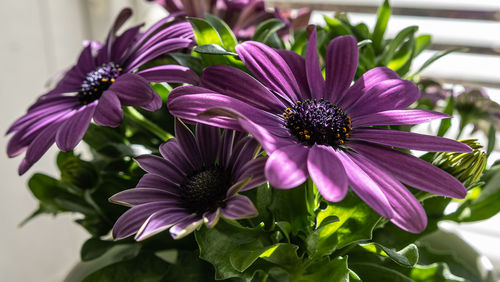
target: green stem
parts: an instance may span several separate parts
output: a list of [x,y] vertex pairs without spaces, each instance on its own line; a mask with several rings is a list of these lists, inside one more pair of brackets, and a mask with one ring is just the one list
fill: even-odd
[[139,112],[134,108],[132,107],[125,107],[124,109],[124,113],[133,120],[140,125],[155,135],[162,140],[165,141],[174,137],[173,135],[165,131],[152,122],[148,120]]

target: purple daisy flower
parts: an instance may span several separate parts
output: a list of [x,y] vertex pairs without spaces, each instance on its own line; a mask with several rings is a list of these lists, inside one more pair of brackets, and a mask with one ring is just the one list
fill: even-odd
[[119,126],[123,118],[122,106],[136,106],[153,111],[162,107],[161,98],[154,92],[148,83],[163,81],[185,83],[197,83],[199,79],[195,73],[185,67],[176,65],[164,65],[136,71],[138,67],[162,54],[191,46],[193,42],[193,32],[188,22],[169,24],[170,16],[160,21],[143,33],[138,32],[142,25],[130,28],[117,37],[116,32],[131,15],[131,9],[123,9],[117,18],[104,45],[94,42],[88,42],[75,65],[65,73],[54,89],[43,95],[30,107],[25,115],[14,122],[6,134],[14,134],[8,143],[7,150],[8,157],[14,157],[26,151],[26,155],[17,170],[20,175],[26,172],[48,149],[55,142],[61,151],[71,151],[83,137],[92,119],[99,125],[114,127]]
[[206,13],[214,14],[225,21],[239,39],[247,39],[252,37],[257,26],[264,21],[273,18],[277,18],[283,21],[288,26],[279,33],[283,35],[288,34],[290,30],[294,30],[305,27],[309,21],[310,13],[309,9],[300,9],[296,16],[292,16],[290,10],[280,11],[276,9],[274,13],[267,11],[263,0],[156,0],[156,2],[165,8],[168,12],[173,13],[182,12],[185,16],[203,18]]
[[176,138],[170,139],[159,148],[162,157],[151,155],[143,155],[136,158],[137,163],[148,173],[141,178],[136,188],[123,191],[111,197],[111,201],[133,207],[118,219],[113,229],[113,238],[118,239],[124,238],[136,233],[136,240],[142,240],[169,228],[173,238],[178,239],[187,235],[203,223],[212,228],[221,216],[231,219],[249,218],[257,215],[257,211],[248,197],[236,193],[251,189],[266,182],[264,168],[267,157],[258,157],[262,150],[258,142],[246,134],[230,130],[223,130],[222,135],[219,128],[198,124],[195,137],[183,123],[177,121],[175,128]]
[[284,189],[292,188],[303,183],[309,175],[325,199],[332,202],[343,200],[349,185],[358,196],[379,213],[403,229],[412,232],[420,232],[425,228],[427,221],[424,210],[417,199],[401,183],[435,194],[463,198],[466,193],[464,186],[456,179],[444,171],[418,158],[390,147],[436,152],[471,152],[470,147],[454,140],[376,127],[390,125],[417,124],[450,116],[438,112],[405,109],[419,98],[419,90],[412,82],[400,79],[396,73],[385,67],[375,68],[364,74],[351,86],[358,64],[358,49],[356,40],[351,36],[343,36],[333,39],[327,48],[326,61],[326,80],[319,65],[316,42],[316,30],[311,35],[305,58],[291,51],[273,49],[261,43],[248,41],[236,46],[237,53],[254,77],[244,72],[228,66],[215,66],[204,69],[201,80],[201,87],[186,86],[175,89],[170,95],[167,105],[172,114],[184,119],[239,130],[247,130],[260,142],[269,156],[265,169],[266,176],[272,186]]

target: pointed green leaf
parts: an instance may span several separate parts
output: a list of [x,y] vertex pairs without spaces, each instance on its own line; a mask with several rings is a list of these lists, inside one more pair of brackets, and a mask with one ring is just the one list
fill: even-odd
[[491,123],[488,132],[488,141],[486,153],[489,156],[493,151],[495,147],[496,139],[496,130],[494,124],[495,123]]
[[420,53],[429,47],[432,41],[432,36],[427,34],[423,34],[425,35],[420,35],[415,38],[415,52],[414,57],[418,56]]
[[380,244],[374,243],[367,244],[363,244],[362,247],[367,250],[389,258],[398,264],[402,266],[410,268],[414,266],[418,261],[419,256],[418,249],[415,244],[410,244],[401,250],[396,252]]
[[383,65],[388,65],[388,64],[393,58],[394,57],[397,50],[402,47],[405,42],[411,38],[418,29],[418,26],[411,26],[402,30],[398,33],[394,39],[390,40],[390,41],[380,60],[382,66]]
[[390,16],[391,16],[391,8],[388,0],[385,0],[382,6],[378,8],[377,15],[377,19],[373,33],[372,39],[373,41],[374,47],[377,52],[381,51],[384,36]]
[[225,48],[231,51],[234,51],[237,44],[238,43],[236,38],[230,27],[223,21],[219,18],[210,14],[205,14],[205,18],[215,29],[219,35],[222,41],[224,48]]
[[237,54],[226,50],[222,47],[220,45],[214,44],[209,44],[205,45],[200,45],[195,47],[194,50],[196,52],[202,54],[222,55],[226,55],[237,56]]
[[267,41],[271,36],[273,34],[286,26],[283,22],[277,19],[270,19],[265,21],[258,25],[254,34],[252,38],[253,41],[258,41],[264,43],[268,42]]
[[[446,118],[441,121],[438,131],[437,136],[443,137],[451,126],[451,118]],[[451,116],[453,115],[453,112],[455,104],[455,100],[453,95],[450,95],[450,96],[444,109],[443,108],[443,113],[447,114]]]
[[424,63],[416,72],[411,75],[414,76],[415,76],[419,74],[425,69],[433,63],[444,56],[454,52],[465,52],[469,49],[465,48],[453,48],[455,49],[444,50],[437,52],[430,58],[426,61]]
[[446,263],[432,263],[434,264],[424,266],[418,265],[413,268],[409,276],[413,281],[418,282],[465,282],[466,280],[460,277],[454,275],[450,272],[449,268]]

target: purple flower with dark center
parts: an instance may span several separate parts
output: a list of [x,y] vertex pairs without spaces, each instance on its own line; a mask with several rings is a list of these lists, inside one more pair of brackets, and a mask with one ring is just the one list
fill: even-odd
[[230,130],[223,130],[221,135],[219,128],[198,124],[195,137],[183,123],[176,121],[176,138],[169,140],[160,147],[161,157],[150,155],[144,155],[136,158],[137,163],[148,173],[141,178],[136,188],[123,191],[111,197],[111,201],[133,207],[118,219],[113,229],[113,238],[118,239],[124,238],[136,233],[136,240],[142,240],[169,228],[173,238],[178,239],[187,235],[203,223],[212,228],[222,216],[229,219],[239,219],[257,216],[257,211],[249,198],[237,192],[251,189],[266,182],[264,168],[267,157],[258,157],[262,150],[258,142],[246,134]]
[[261,0],[156,0],[156,2],[165,8],[168,12],[173,13],[181,12],[190,17],[194,17],[203,18],[206,13],[213,14],[225,21],[239,39],[247,39],[252,37],[257,26],[264,21],[273,18],[277,18],[283,21],[287,26],[285,30],[280,31],[283,35],[291,30],[295,30],[301,28],[305,28],[309,20],[310,12],[308,9],[300,9],[297,16],[293,16],[289,10],[281,11],[275,10],[275,13],[266,11],[265,2]]
[[107,38],[106,43],[102,45],[96,42],[88,42],[75,65],[65,73],[54,89],[43,95],[30,107],[25,115],[17,120],[9,129],[7,134],[14,133],[8,144],[7,153],[9,157],[14,157],[26,151],[26,155],[18,169],[19,174],[25,173],[48,149],[55,142],[61,151],[71,151],[83,137],[92,119],[99,125],[114,127],[119,126],[123,118],[122,106],[137,106],[152,111],[160,109],[163,101],[152,89],[148,83],[163,81],[185,83],[197,83],[199,79],[195,73],[185,67],[176,65],[164,65],[136,71],[143,64],[159,56],[168,52],[189,47],[193,44],[193,32],[188,22],[170,24],[171,16],[162,19],[143,33],[138,32],[142,25],[130,28],[117,37],[116,32],[131,15],[131,9],[123,9],[117,18]]
[[316,31],[312,31],[305,59],[294,52],[283,50],[275,50],[261,43],[248,41],[236,46],[236,51],[255,78],[240,70],[227,66],[214,66],[205,69],[201,79],[201,87],[187,86],[176,88],[170,94],[167,104],[171,113],[183,119],[239,130],[247,130],[260,142],[269,156],[265,169],[266,176],[272,186],[284,189],[292,188],[303,183],[310,175],[324,199],[334,202],[343,200],[349,185],[358,196],[379,213],[401,228],[411,232],[421,232],[425,228],[427,221],[424,210],[417,199],[401,183],[432,193],[452,197],[463,198],[466,193],[464,186],[448,173],[418,158],[390,147],[436,152],[471,152],[471,148],[454,140],[388,129],[379,126],[414,124],[450,117],[442,113],[423,110],[404,110],[419,98],[419,90],[412,82],[400,79],[392,70],[382,67],[373,69],[365,73],[351,86],[357,68],[358,58],[357,42],[351,35],[334,38],[327,47],[325,80],[317,58]]

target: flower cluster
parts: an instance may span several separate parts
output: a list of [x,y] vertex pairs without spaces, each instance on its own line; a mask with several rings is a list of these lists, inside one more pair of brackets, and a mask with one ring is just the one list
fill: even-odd
[[[49,197],[40,197],[40,209],[34,214],[76,211],[85,215],[78,222],[92,234],[91,240],[100,240],[110,233],[114,241],[135,235],[134,239],[115,244],[139,244],[147,256],[158,251],[142,241],[167,230],[166,248],[178,249],[179,261],[195,247],[200,249],[199,257],[215,265],[217,279],[240,277],[250,280],[259,273],[278,281],[282,270],[294,281],[321,281],[319,268],[344,267],[348,279],[347,254],[353,247],[356,252],[375,250],[381,246],[373,234],[424,233],[437,226],[437,220],[427,217],[424,199],[439,199],[438,207],[444,208],[452,198],[468,198],[468,189],[481,189],[487,157],[494,145],[494,137],[485,154],[476,140],[461,142],[443,137],[450,115],[435,110],[441,100],[457,101],[456,108],[463,117],[470,112],[467,107],[490,99],[473,91],[456,96],[433,83],[420,83],[425,95],[402,69],[389,69],[392,54],[384,51],[385,39],[373,36],[361,25],[351,25],[345,16],[328,20],[327,27],[306,26],[310,10],[288,11],[267,9],[262,0],[155,0],[171,14],[145,30],[141,24],[118,32],[131,15],[131,9],[121,10],[104,42],[90,41],[86,43],[75,65],[64,73],[53,89],[42,95],[6,132],[11,135],[7,148],[9,158],[26,152],[17,172],[22,175],[39,160],[54,142],[61,151],[57,160],[61,173],[61,181],[38,175],[29,183],[35,189],[47,189]],[[442,123],[439,136],[411,133],[412,126],[438,120]],[[71,151],[83,140],[89,145],[93,160],[83,160]],[[410,259],[383,247],[384,254],[403,265],[413,267]],[[197,240],[185,241],[188,246],[168,241],[185,237],[194,232]],[[82,259],[102,252],[88,250],[94,246],[91,241],[82,250]],[[397,51],[404,52],[415,41],[411,37]],[[411,150],[428,152],[418,158]],[[493,105],[488,108],[480,113],[490,116]],[[475,198],[464,202],[473,206]],[[337,32],[342,24],[342,36]]]

